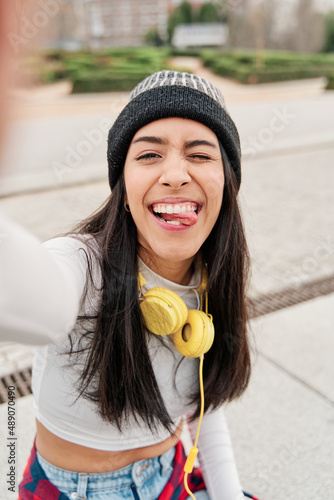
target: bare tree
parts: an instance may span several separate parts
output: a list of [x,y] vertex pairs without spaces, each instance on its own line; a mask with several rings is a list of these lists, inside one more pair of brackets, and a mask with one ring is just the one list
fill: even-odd
[[230,9],[228,13],[228,18],[230,34],[230,46],[246,48],[254,48],[260,51],[274,47],[275,41],[275,31],[276,17],[278,2],[277,0],[259,0],[251,2],[245,1],[236,8]]
[[293,2],[281,2],[277,0],[220,0],[221,9],[225,12],[228,20],[230,37],[229,44],[234,47],[256,49],[260,52],[266,49],[276,49],[315,52],[320,50],[323,45],[324,37],[324,20],[322,15],[314,10],[314,0],[297,0]]
[[321,50],[323,46],[325,33],[325,24],[323,15],[315,11],[313,0],[298,0],[293,17],[294,21],[294,25],[291,30],[287,33],[286,37],[282,39],[283,48],[303,52],[317,52]]

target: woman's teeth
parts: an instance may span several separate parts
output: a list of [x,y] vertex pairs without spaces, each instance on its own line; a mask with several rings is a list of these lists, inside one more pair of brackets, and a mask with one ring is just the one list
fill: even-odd
[[158,204],[153,206],[153,211],[156,213],[179,214],[177,213],[196,211],[197,209],[197,204],[191,204],[185,205],[187,204],[178,205],[180,204],[172,205]]
[[198,218],[198,207],[196,203],[192,202],[184,202],[186,203],[172,204],[166,204],[158,203],[152,205],[152,209],[154,214],[159,220],[171,225],[178,226],[192,226],[197,222]]
[[182,223],[178,221],[164,221],[168,224],[171,224],[177,226],[183,225],[182,224]]

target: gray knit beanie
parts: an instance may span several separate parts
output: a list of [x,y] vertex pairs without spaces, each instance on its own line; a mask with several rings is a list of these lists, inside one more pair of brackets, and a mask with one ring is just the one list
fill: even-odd
[[114,187],[123,170],[128,149],[134,136],[139,129],[153,121],[169,117],[178,117],[187,118],[202,123],[215,132],[227,155],[236,177],[238,188],[241,181],[241,167],[240,162],[241,156],[239,135],[236,127],[227,111],[223,97],[220,91],[208,81],[195,75],[173,71],[165,70],[149,76],[136,86],[130,96],[130,101],[122,111],[109,131],[108,140],[108,154],[109,182],[112,189]]

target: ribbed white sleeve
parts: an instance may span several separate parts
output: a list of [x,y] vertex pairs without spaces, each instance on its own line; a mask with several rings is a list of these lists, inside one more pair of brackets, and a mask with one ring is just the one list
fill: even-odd
[[[83,260],[80,260],[77,247],[81,243],[71,238],[63,238],[51,240],[43,246],[41,242],[23,228],[0,213],[0,341],[13,341],[28,344],[40,344],[56,343],[73,328],[78,314],[81,296],[85,286],[86,272]],[[60,249],[50,252],[46,249],[52,247],[52,241],[64,240]]]
[[[201,426],[198,443],[198,457],[209,496],[211,500],[239,500],[244,499],[235,461],[232,445],[228,428],[222,407],[219,409],[205,414]],[[197,428],[198,420],[196,420],[192,423],[188,423],[191,436],[194,443]]]

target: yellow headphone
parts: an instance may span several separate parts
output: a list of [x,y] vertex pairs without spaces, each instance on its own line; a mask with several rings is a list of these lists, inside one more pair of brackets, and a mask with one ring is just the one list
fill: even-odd
[[[214,338],[214,329],[212,317],[207,311],[208,307],[208,301],[206,289],[207,277],[205,268],[202,265],[202,281],[197,291],[200,295],[200,310],[188,310],[186,305],[182,299],[175,293],[169,290],[159,287],[152,288],[145,293],[141,293],[142,300],[140,304],[141,311],[144,318],[145,324],[148,330],[157,335],[165,335],[172,334],[175,347],[182,355],[192,358],[197,358],[204,354],[211,348]],[[138,287],[140,291],[146,282],[140,272],[138,275]],[[205,295],[205,313],[203,310],[203,295]]]

